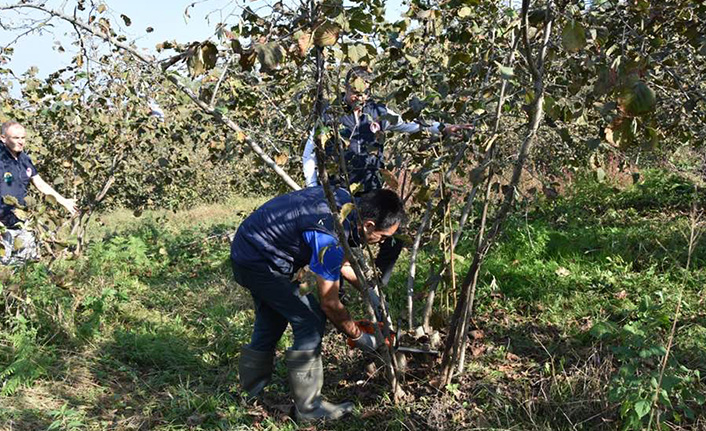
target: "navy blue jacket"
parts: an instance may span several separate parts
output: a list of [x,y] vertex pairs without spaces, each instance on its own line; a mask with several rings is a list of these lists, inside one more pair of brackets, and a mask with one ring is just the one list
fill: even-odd
[[[388,114],[386,106],[370,100],[363,106],[360,119],[357,125],[354,113],[350,110],[338,120],[340,126],[339,135],[347,145],[343,144],[345,161],[349,176],[350,184],[358,183],[362,184],[362,193],[382,188],[382,183],[379,174],[379,170],[384,167],[383,163],[384,151],[384,143],[371,128],[372,123],[377,123],[379,130],[384,131],[389,127],[389,121],[384,117]],[[326,145],[327,155],[332,156],[334,143],[331,139]],[[328,114],[324,114],[324,120],[331,124],[334,120],[329,118]],[[331,178],[336,185],[342,182],[337,178]]]
[[[327,204],[323,189],[319,186],[307,188],[276,197],[267,202],[246,218],[239,227],[231,245],[230,257],[234,264],[256,270],[264,270],[273,269],[285,275],[292,275],[311,261],[312,249],[303,241],[303,231],[314,230],[336,236],[332,215]],[[356,212],[352,211],[343,223],[348,240],[354,243],[359,241],[355,222]],[[350,194],[342,189],[336,189],[335,196],[339,209],[345,204],[352,201]]]
[[7,196],[12,196],[18,199],[19,204],[24,205],[29,183],[31,178],[37,175],[37,171],[31,160],[24,151],[19,154],[16,160],[4,144],[0,143],[0,175],[3,175],[0,179],[0,222],[7,227],[11,227],[20,221],[13,212],[15,206],[7,205],[2,201],[2,197]]

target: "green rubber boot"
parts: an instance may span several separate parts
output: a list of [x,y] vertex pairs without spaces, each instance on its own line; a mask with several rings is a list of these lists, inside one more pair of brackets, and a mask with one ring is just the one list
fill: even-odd
[[323,369],[320,350],[308,350],[304,351],[288,350],[285,354],[291,392],[294,400],[297,420],[309,421],[319,419],[336,420],[353,411],[353,403],[349,402],[338,404],[332,404],[322,399],[321,392],[323,381]]
[[253,350],[247,347],[242,347],[239,364],[239,378],[242,389],[252,398],[256,397],[270,381],[273,370],[275,351],[266,352]]

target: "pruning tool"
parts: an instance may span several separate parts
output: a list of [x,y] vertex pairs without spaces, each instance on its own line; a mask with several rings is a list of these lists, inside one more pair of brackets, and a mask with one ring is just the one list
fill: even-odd
[[[423,354],[438,355],[440,351],[434,350],[428,350],[404,346],[400,346],[399,343],[400,326],[398,323],[396,331],[391,333],[385,340],[386,345],[393,348],[394,351],[398,352]],[[359,320],[355,322],[359,329],[365,333],[374,334],[375,330],[374,324],[369,320]],[[352,339],[348,338],[347,343],[351,348],[355,348],[355,343]],[[378,325],[381,331],[383,330],[383,322],[378,322]]]

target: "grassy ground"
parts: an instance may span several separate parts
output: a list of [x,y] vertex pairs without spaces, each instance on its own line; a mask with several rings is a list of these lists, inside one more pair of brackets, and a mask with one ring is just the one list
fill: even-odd
[[[685,271],[691,195],[687,184],[654,172],[642,185],[619,190],[585,181],[563,199],[524,206],[488,258],[477,300],[465,371],[443,392],[429,384],[439,365],[428,358],[410,358],[404,378],[408,399],[398,406],[391,402],[383,376],[368,369],[360,353],[346,349],[343,339],[331,330],[324,341],[326,397],[334,401],[349,399],[356,403],[356,414],[340,422],[298,426],[287,416],[290,407],[284,365],[278,360],[275,377],[262,399],[250,404],[238,393],[236,369],[239,347],[248,341],[253,317],[248,295],[233,283],[227,261],[228,235],[260,201],[244,200],[177,213],[145,213],[139,220],[126,211],[105,215],[93,229],[94,242],[84,258],[47,267],[39,263],[2,277],[0,340],[0,430],[146,430],[251,429],[274,430],[313,429],[342,430],[510,429],[575,430],[646,428],[656,385],[662,388],[656,402],[662,429],[706,429],[703,406],[706,335],[704,246],[697,246],[691,255],[690,270]],[[403,315],[405,271],[401,261],[388,294],[395,315]],[[679,298],[682,306],[664,374],[661,368]],[[470,236],[459,248],[459,273],[464,273],[470,254]],[[425,250],[418,289],[423,294],[423,278],[435,253]],[[449,310],[438,304],[434,322],[442,330]],[[440,303],[453,305],[453,292],[443,284],[439,292]],[[281,342],[282,349],[290,343],[288,333]]]

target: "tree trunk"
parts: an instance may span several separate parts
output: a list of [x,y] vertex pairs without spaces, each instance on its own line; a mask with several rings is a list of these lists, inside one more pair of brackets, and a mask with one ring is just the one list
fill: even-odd
[[530,0],[523,0],[522,7],[522,32],[526,61],[533,79],[535,98],[532,104],[532,116],[527,134],[521,145],[507,193],[495,217],[487,237],[483,238],[480,231],[478,238],[478,247],[474,255],[473,262],[464,279],[461,290],[460,299],[457,304],[448,334],[442,360],[442,368],[439,382],[441,386],[448,385],[453,377],[454,370],[459,367],[460,349],[464,349],[466,345],[465,335],[468,318],[472,310],[479,273],[487,253],[494,242],[509,214],[514,201],[514,197],[524,166],[535,141],[536,133],[543,117],[544,87],[543,83],[544,63],[553,21],[551,14],[551,2],[546,6],[549,16],[544,28],[543,43],[536,64],[533,58],[527,33],[529,25],[527,16]]

